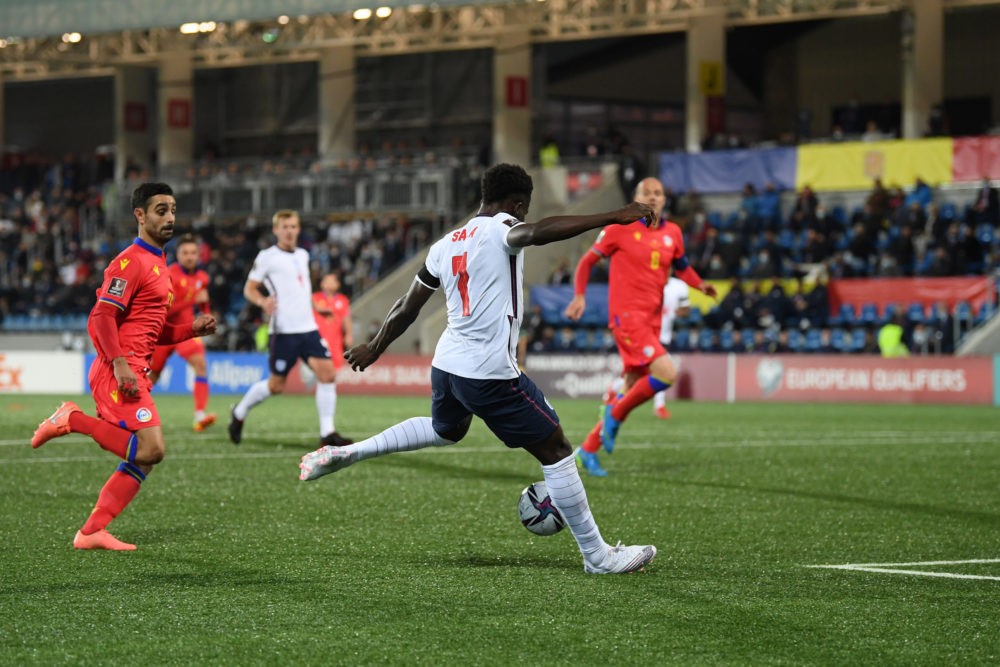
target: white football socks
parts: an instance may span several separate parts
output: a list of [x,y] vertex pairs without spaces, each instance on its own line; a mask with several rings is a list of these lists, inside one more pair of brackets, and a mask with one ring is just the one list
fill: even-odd
[[390,427],[381,433],[359,442],[344,447],[350,454],[354,462],[393,453],[418,450],[430,446],[447,446],[455,443],[441,437],[433,430],[431,417],[414,417]]
[[575,458],[571,455],[554,464],[541,466],[551,499],[561,513],[577,542],[584,557],[599,564],[606,552],[607,546],[592,515],[584,487],[576,466]]
[[666,406],[666,390],[655,393],[653,398],[654,410]]
[[319,417],[320,438],[321,438],[335,431],[334,421],[336,401],[336,387],[335,383],[324,383],[316,382],[315,394],[316,404]]
[[267,399],[271,394],[267,379],[262,379],[252,385],[236,406],[233,411],[234,416],[240,420],[245,420],[248,413],[253,407]]

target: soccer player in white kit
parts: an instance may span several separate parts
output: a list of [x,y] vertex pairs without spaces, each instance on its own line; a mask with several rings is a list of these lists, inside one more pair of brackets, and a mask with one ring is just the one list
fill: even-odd
[[[663,296],[662,316],[660,334],[660,341],[669,354],[674,322],[677,317],[686,317],[690,310],[689,287],[683,280],[671,276],[664,287]],[[654,396],[654,414],[661,419],[670,419],[670,414],[666,406],[666,390],[658,392]],[[674,365],[679,371],[680,365],[679,360],[674,359]]]
[[[228,431],[230,439],[235,445],[241,442],[244,423],[250,410],[271,396],[284,392],[287,375],[301,358],[316,375],[315,399],[319,416],[321,445],[344,445],[353,442],[336,432],[334,425],[336,402],[335,370],[327,344],[320,336],[313,313],[308,251],[296,246],[301,227],[297,211],[287,209],[276,212],[272,218],[276,244],[258,253],[244,287],[244,294],[248,301],[262,309],[269,317],[269,378],[253,384],[232,411]],[[270,294],[266,296],[259,289],[265,286]]]
[[414,322],[424,304],[439,287],[444,288],[449,322],[437,345],[432,364],[432,416],[410,418],[370,438],[345,447],[326,446],[301,458],[300,479],[308,482],[362,460],[391,453],[453,444],[466,436],[473,414],[481,418],[495,435],[509,447],[521,447],[539,460],[551,498],[565,519],[583,555],[585,572],[599,574],[629,572],[643,568],[656,554],[655,546],[612,546],[605,542],[593,517],[573,455],[573,449],[563,433],[557,414],[534,383],[517,368],[516,347],[523,314],[523,248],[563,240],[607,224],[627,224],[654,214],[649,206],[635,202],[613,212],[582,216],[553,216],[532,224],[522,222],[528,211],[533,184],[531,178],[519,165],[501,164],[489,168],[482,177],[482,204],[476,216],[434,244],[407,293],[396,302],[372,340],[348,350],[344,356],[355,370],[363,371],[380,357],[387,347]]

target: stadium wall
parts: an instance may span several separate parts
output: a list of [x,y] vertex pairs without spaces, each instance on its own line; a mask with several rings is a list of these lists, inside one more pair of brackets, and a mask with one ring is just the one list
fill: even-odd
[[[913,403],[935,404],[1000,405],[1000,357],[915,357],[897,359],[852,355],[776,355],[692,354],[680,356],[679,380],[667,393],[670,399],[729,401]],[[95,355],[70,352],[0,352],[0,394],[70,394],[90,393],[86,378]],[[599,398],[622,369],[617,355],[593,354],[561,355],[529,355],[525,370],[550,398]],[[430,394],[429,356],[388,354],[363,374],[345,368],[338,373],[338,392],[344,395],[403,395],[426,396]],[[215,394],[240,394],[268,374],[266,354],[259,353],[208,353],[210,390]],[[177,394],[190,393],[194,375],[183,360],[172,356],[164,370],[154,392]],[[290,394],[311,394],[315,378],[299,364],[289,376],[287,388]]]

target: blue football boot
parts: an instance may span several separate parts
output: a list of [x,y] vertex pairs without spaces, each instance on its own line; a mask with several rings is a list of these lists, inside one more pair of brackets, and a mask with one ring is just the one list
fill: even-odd
[[584,468],[590,476],[604,477],[608,475],[607,471],[601,467],[597,454],[584,451],[582,448],[578,448],[576,454],[576,460],[578,464]]
[[615,442],[621,423],[612,416],[612,411],[613,405],[609,404],[605,406],[602,421],[600,436],[603,448],[610,454],[614,451]]

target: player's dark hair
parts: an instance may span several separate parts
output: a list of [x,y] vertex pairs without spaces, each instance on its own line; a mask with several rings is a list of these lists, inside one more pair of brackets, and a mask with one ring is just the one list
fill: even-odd
[[132,210],[139,208],[145,211],[148,207],[150,200],[157,195],[168,195],[173,196],[173,190],[167,183],[143,183],[134,189],[131,198],[131,206]]
[[523,195],[530,198],[533,188],[532,179],[522,167],[513,164],[501,163],[488,168],[484,173],[481,181],[482,193],[482,201],[487,204],[498,203],[513,195]]
[[177,248],[185,244],[199,244],[198,239],[191,233],[186,233],[179,237],[177,244]]

